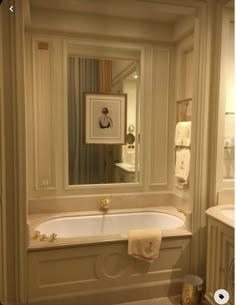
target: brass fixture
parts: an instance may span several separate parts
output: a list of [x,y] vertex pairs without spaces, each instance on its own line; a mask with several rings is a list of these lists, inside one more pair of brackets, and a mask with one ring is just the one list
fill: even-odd
[[52,242],[56,240],[57,238],[57,234],[56,233],[52,233],[50,236],[50,241]]
[[39,233],[41,232],[36,230],[35,232],[34,239],[38,239],[36,238],[40,237],[41,234]]
[[186,216],[187,213],[182,209],[181,208],[177,208],[177,211],[184,214]]
[[46,234],[43,234],[40,240],[40,241],[44,241],[48,239],[47,238]]
[[105,198],[101,198],[100,201],[100,209],[103,211],[107,211],[109,208],[109,206],[111,202],[111,197],[103,197]]

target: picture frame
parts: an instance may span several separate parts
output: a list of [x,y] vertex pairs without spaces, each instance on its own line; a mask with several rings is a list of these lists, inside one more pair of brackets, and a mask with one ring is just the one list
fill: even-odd
[[126,138],[127,107],[127,94],[94,93],[84,93],[85,109],[85,144],[125,144]]

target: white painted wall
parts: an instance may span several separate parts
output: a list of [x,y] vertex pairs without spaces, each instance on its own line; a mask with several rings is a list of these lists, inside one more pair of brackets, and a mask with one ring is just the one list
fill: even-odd
[[[234,71],[235,67],[234,62],[234,22],[230,22],[229,27],[229,34],[228,41],[227,54],[225,58],[227,68],[226,69],[226,92],[225,99],[226,97],[225,106],[225,121],[224,142],[224,147],[234,147],[235,135],[235,98],[235,90],[234,86],[235,82]],[[234,159],[235,152],[233,148],[225,148],[224,153],[224,162],[223,175],[226,179],[230,178],[234,178]]]
[[140,20],[110,16],[105,16],[94,14],[76,13],[72,12],[48,9],[37,9],[33,8],[31,12],[31,18],[32,22],[30,28],[31,30],[52,31],[63,33],[67,32],[68,33],[76,34],[80,33],[87,36],[92,35],[94,38],[97,34],[104,37],[107,36],[125,39],[138,40],[142,39],[146,41],[161,41],[170,42],[172,39],[172,25],[167,23]]
[[[128,133],[128,128],[130,124],[133,124],[136,128],[136,95],[137,81],[135,80],[124,80],[123,85],[123,92],[126,93],[127,93],[127,131]],[[134,133],[135,135],[135,132]]]
[[184,97],[187,98],[189,98],[193,96],[193,88],[194,70],[194,53],[193,49],[189,49],[191,50],[187,50],[184,55],[185,59],[185,93]]
[[[136,120],[136,103],[138,103],[137,96],[136,97],[137,87],[137,82],[134,78],[134,80],[126,79],[123,83],[123,92],[128,94],[127,95],[127,129],[126,133],[128,134],[129,133],[128,129],[130,124],[133,124],[135,128],[134,132],[132,132],[136,137],[136,127],[137,129]],[[127,144],[123,146],[122,153],[122,162],[126,163],[130,163],[134,164],[135,162],[135,148],[131,147]],[[133,144],[136,145],[136,143]]]

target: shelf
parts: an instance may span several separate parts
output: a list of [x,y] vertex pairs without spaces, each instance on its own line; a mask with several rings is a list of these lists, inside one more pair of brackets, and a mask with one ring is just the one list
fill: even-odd
[[232,112],[226,112],[225,115],[234,115],[236,113]]
[[230,147],[226,146],[228,147],[224,147],[224,149],[234,149],[234,146]]

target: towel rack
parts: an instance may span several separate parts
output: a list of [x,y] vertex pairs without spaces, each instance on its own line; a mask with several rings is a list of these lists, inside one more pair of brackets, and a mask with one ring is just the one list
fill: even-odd
[[[181,122],[187,121],[191,121],[192,113],[192,98],[184,98],[186,99],[178,100],[176,102],[177,106],[176,113],[176,123]],[[188,190],[189,188],[189,181],[187,182],[183,182],[182,179],[176,177],[176,187],[182,190]],[[190,149],[190,146],[178,145],[175,146],[175,151],[178,151],[176,150],[186,148]],[[189,111],[189,115],[188,113]]]
[[177,150],[178,149],[185,148],[190,149],[190,146],[184,145],[175,145],[175,149]]
[[[185,98],[187,99],[179,100],[176,101],[177,105],[177,113],[176,111],[177,116],[176,121],[178,122],[182,121],[186,121],[189,120],[187,114],[188,108],[191,104],[192,100],[192,98]],[[190,116],[191,118],[191,115]]]

